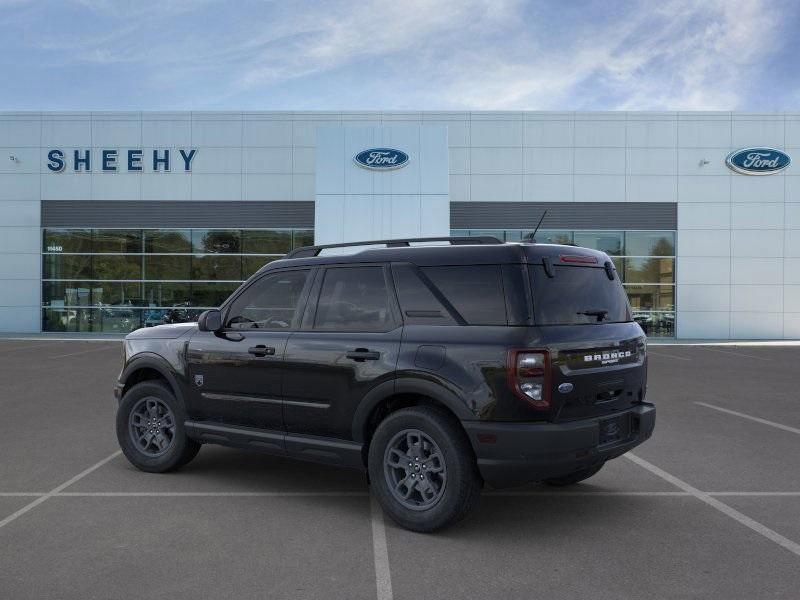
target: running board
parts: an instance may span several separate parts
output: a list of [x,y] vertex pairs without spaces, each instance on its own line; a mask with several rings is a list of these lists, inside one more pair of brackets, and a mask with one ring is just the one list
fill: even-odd
[[316,436],[291,434],[279,431],[195,421],[185,421],[188,436],[201,442],[217,444],[316,462],[360,469],[365,469],[362,457],[362,444],[345,440]]

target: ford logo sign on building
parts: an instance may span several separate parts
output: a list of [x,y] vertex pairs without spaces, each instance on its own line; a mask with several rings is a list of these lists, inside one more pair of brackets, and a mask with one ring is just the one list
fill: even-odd
[[361,167],[374,170],[389,170],[401,168],[407,164],[409,157],[407,153],[396,149],[388,148],[372,148],[361,151],[354,156],[354,161]]
[[746,148],[735,151],[728,155],[726,159],[726,163],[729,168],[739,173],[749,175],[767,175],[779,172],[787,168],[791,162],[790,156],[779,150],[770,148],[757,148]]

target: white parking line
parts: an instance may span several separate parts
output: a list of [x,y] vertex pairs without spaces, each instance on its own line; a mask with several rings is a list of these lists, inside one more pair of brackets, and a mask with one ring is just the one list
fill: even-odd
[[75,352],[65,354],[50,356],[46,358],[54,359],[80,355],[93,352],[102,351],[108,351],[112,350],[116,347],[112,346],[107,347],[93,348],[91,349]]
[[730,496],[733,497],[800,497],[800,491],[788,492],[765,492],[761,491],[749,492],[722,491],[720,492],[707,492],[709,496],[722,497]]
[[278,497],[364,497],[369,494],[364,492],[338,491],[329,492],[63,492],[50,495],[61,497],[226,497],[265,497],[269,498]]
[[577,491],[502,491],[484,493],[484,496],[489,497],[583,497],[593,496],[614,497],[641,496],[659,496],[657,497],[687,496],[692,495],[687,492],[667,491],[622,491],[618,492],[608,491],[585,491],[581,492]]
[[393,596],[389,563],[387,541],[382,509],[375,498],[371,495],[371,520],[373,544],[373,549],[375,573],[377,596],[377,600],[392,600]]
[[759,356],[744,353],[718,349],[705,346],[697,346],[703,349],[709,351],[742,357],[751,358],[764,361],[771,361],[771,359]]
[[691,361],[692,359],[671,354],[662,352],[661,351],[657,352],[648,349],[647,353],[658,356],[662,356],[685,361]]
[[[325,492],[61,492],[57,493],[39,492],[0,492],[0,497],[35,497],[48,496],[64,498],[105,497],[113,498],[138,497],[212,497],[262,497],[269,498],[292,497],[367,497],[369,492],[347,491],[327,491]],[[610,497],[681,497],[692,496],[690,492],[671,491],[515,491],[489,491],[482,494],[486,497]],[[713,491],[704,493],[713,497],[800,497],[800,491]]]
[[625,457],[659,477],[688,493],[712,507],[798,556],[800,556],[800,545],[738,511],[706,493],[701,491],[682,480],[639,457],[631,453],[626,453]]
[[121,450],[118,450],[102,460],[83,471],[77,475],[58,486],[46,494],[39,497],[7,517],[0,521],[0,528],[15,520],[52,497],[97,469],[115,458],[121,454]]
[[53,345],[49,342],[44,343],[39,343],[35,344],[23,345],[16,344],[11,348],[0,348],[0,353],[18,352],[20,351],[38,348],[40,347]]
[[769,426],[796,434],[800,434],[800,429],[778,423],[749,415],[714,405],[703,402],[696,401],[695,404],[736,416]]

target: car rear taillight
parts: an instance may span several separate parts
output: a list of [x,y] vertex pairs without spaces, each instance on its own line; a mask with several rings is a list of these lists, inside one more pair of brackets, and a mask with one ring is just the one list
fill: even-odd
[[550,364],[549,353],[545,350],[512,350],[509,354],[509,362],[508,369],[509,385],[516,395],[536,408],[541,410],[550,408]]

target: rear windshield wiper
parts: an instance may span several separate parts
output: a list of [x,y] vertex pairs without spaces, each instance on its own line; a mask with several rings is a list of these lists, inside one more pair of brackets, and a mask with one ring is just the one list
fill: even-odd
[[583,311],[578,311],[579,316],[580,315],[594,316],[597,318],[597,322],[602,322],[604,318],[608,315],[609,310],[599,309],[590,309]]

